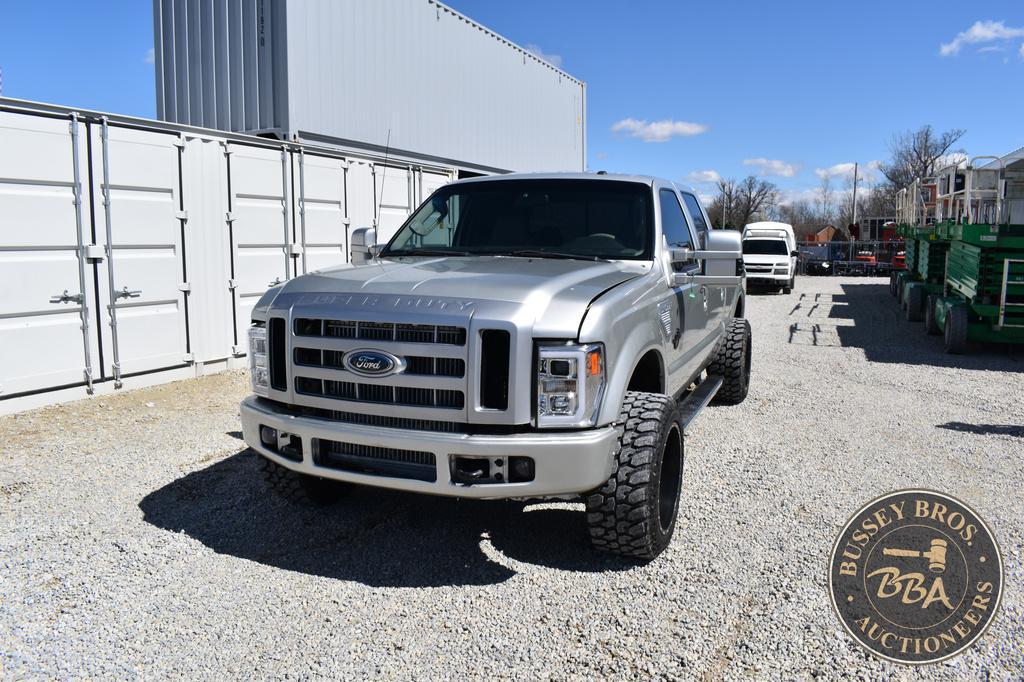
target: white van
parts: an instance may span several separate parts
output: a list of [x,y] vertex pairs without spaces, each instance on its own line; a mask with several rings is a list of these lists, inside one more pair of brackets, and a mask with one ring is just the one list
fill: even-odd
[[793,228],[790,224],[775,222],[758,222],[749,224],[744,227],[742,239],[744,268],[748,284],[782,289],[783,293],[788,294],[794,289],[798,253]]

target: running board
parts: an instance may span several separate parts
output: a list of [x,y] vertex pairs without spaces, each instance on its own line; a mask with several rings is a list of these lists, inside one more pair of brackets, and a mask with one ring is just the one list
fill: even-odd
[[679,401],[680,414],[679,419],[684,435],[688,433],[690,426],[701,412],[711,401],[723,385],[723,378],[715,376],[709,376],[692,390],[692,391]]

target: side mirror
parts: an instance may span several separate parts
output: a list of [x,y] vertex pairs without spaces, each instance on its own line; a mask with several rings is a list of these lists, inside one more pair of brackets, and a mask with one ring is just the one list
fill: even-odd
[[794,250],[790,252],[790,256],[795,257],[799,257],[800,254],[798,250]]
[[351,263],[358,265],[367,263],[380,252],[381,248],[376,242],[376,232],[375,228],[369,227],[364,227],[353,230],[350,236],[350,259]]
[[676,248],[671,250],[672,262],[682,262],[695,260],[704,261],[701,274],[680,273],[675,275],[676,284],[692,281],[705,284],[724,285],[740,285],[742,278],[739,274],[742,260],[742,237],[739,232],[730,230],[712,230],[707,233],[706,250],[694,250],[687,248]]

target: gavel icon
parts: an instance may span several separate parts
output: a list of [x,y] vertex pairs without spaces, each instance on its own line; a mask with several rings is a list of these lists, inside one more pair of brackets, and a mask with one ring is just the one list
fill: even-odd
[[928,559],[929,563],[928,567],[931,572],[938,573],[944,572],[946,564],[947,540],[940,538],[931,540],[930,549],[923,551],[893,548],[883,548],[883,554],[888,556],[909,557],[919,557]]

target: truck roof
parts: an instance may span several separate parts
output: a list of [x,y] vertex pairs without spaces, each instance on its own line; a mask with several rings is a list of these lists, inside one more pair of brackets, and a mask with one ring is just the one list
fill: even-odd
[[509,180],[574,180],[635,182],[650,185],[659,182],[669,186],[675,186],[684,191],[693,192],[692,188],[682,184],[653,176],[641,175],[588,172],[548,172],[544,173],[515,173],[476,177],[456,181],[451,184],[462,184],[482,182],[497,182]]

